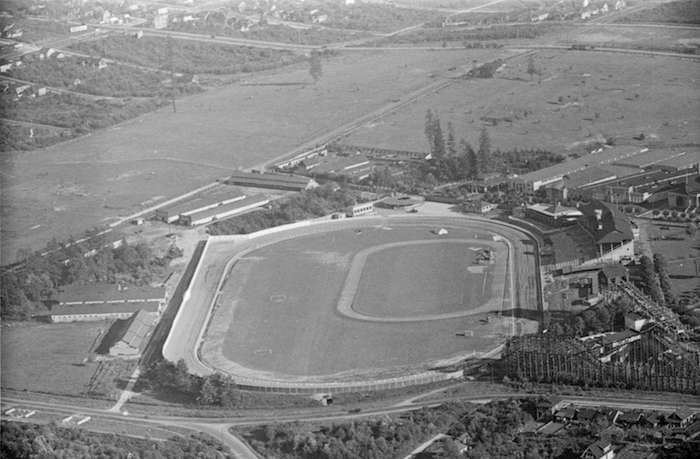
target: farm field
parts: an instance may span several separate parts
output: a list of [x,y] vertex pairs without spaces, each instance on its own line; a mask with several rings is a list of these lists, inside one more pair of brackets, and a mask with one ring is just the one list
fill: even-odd
[[533,56],[534,65],[540,75],[529,76],[527,72],[528,57],[518,57],[508,61],[505,68],[492,79],[474,79],[459,81],[435,94],[407,106],[378,122],[369,124],[351,134],[346,140],[348,144],[403,150],[429,150],[423,130],[426,110],[437,111],[443,123],[452,122],[458,138],[463,137],[475,146],[482,126],[488,128],[493,148],[504,150],[518,148],[544,148],[557,153],[580,150],[585,146],[613,138],[616,144],[636,143],[633,137],[644,134],[644,143],[663,145],[697,143],[700,139],[700,122],[697,117],[700,107],[700,82],[697,78],[698,63],[673,58],[634,56],[598,52],[540,51]]
[[[438,237],[430,232],[431,227],[419,225],[391,225],[392,229],[368,227],[361,230],[349,229],[299,237],[270,245],[246,254],[235,264],[222,295],[222,305],[213,320],[218,325],[208,333],[207,342],[221,343],[224,358],[241,366],[275,375],[351,377],[355,371],[385,375],[398,374],[408,368],[426,368],[427,364],[474,351],[485,352],[496,346],[510,329],[510,323],[485,323],[486,312],[452,319],[428,319],[393,322],[410,314],[434,315],[447,311],[440,303],[425,304],[424,299],[445,299],[437,285],[405,305],[407,291],[398,291],[412,282],[418,285],[438,284],[444,291],[461,297],[463,287],[478,291],[463,304],[450,303],[449,311],[475,309],[491,297],[491,289],[486,297],[481,295],[484,273],[467,278],[443,277],[458,264],[468,263],[461,259],[479,241],[456,243],[450,241],[475,238],[475,229],[450,228],[449,241],[401,247],[400,254],[385,253],[365,268],[352,307],[358,313],[381,317],[390,321],[358,320],[341,315],[338,303],[353,257],[358,251],[383,244],[405,241],[433,241]],[[415,246],[425,257],[431,256],[437,259],[413,268],[395,265],[391,262],[416,254]],[[372,307],[383,295],[390,301],[380,310]],[[489,240],[489,233],[478,232],[478,239]],[[504,281],[502,272],[493,282],[502,286]],[[467,337],[456,337],[454,333],[470,330]],[[381,275],[376,271],[382,267],[385,272]]]
[[2,388],[70,395],[79,395],[83,394],[89,381],[97,366],[97,362],[82,365],[100,331],[105,332],[110,324],[107,320],[98,322],[81,322],[61,324],[16,323],[11,325],[3,324],[1,337],[3,369],[1,377]]
[[[250,167],[289,152],[292,148],[381,107],[433,81],[432,75],[448,69],[458,63],[469,63],[474,59],[492,58],[493,51],[456,50],[435,52],[412,51],[341,55],[323,61],[323,75],[317,84],[312,84],[307,65],[249,77],[245,81],[181,99],[177,103],[177,114],[169,106],[113,127],[67,142],[36,151],[9,153],[3,157],[3,218],[9,217],[7,227],[3,227],[2,247],[8,258],[13,257],[17,247],[39,247],[55,236],[60,239],[98,224],[115,215],[126,215],[143,208],[139,203],[160,197],[171,197],[202,185],[238,167]],[[118,199],[106,191],[99,192],[106,178],[120,177],[124,174],[138,175],[142,178],[121,187]],[[75,182],[95,193],[81,193],[79,204],[75,193],[53,192],[58,189],[71,188]],[[44,232],[31,228],[38,224],[52,229]],[[105,207],[105,198],[115,203],[116,209]]]

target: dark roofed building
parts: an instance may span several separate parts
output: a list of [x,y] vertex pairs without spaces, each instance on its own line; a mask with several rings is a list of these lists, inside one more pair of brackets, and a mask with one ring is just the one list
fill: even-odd
[[581,224],[594,238],[599,260],[618,261],[622,258],[634,256],[634,239],[630,222],[619,211],[614,205],[596,200],[578,206],[584,216],[581,220]]
[[50,311],[42,316],[53,322],[92,321],[110,319],[126,319],[139,310],[156,313],[160,313],[165,305],[165,287],[137,286],[121,286],[117,284],[98,283],[86,285],[71,285],[62,288],[54,300],[50,304]]
[[313,179],[303,176],[290,174],[270,173],[261,173],[237,171],[226,179],[224,183],[228,184],[246,187],[261,188],[267,188],[291,191],[301,191],[315,188],[319,186]]
[[128,324],[119,338],[109,351],[110,355],[123,357],[128,356],[134,357],[140,355],[145,346],[153,328],[157,321],[157,315],[143,310],[139,310],[128,319]]
[[609,441],[599,440],[594,443],[588,446],[584,452],[581,456],[581,458],[588,459],[610,459],[614,458],[615,454],[613,446]]

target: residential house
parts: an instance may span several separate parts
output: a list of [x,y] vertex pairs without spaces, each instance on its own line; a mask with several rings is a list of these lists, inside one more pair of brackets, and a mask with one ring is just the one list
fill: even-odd
[[615,456],[613,445],[608,441],[603,440],[599,440],[594,443],[588,446],[581,456],[581,458],[586,459],[613,459]]

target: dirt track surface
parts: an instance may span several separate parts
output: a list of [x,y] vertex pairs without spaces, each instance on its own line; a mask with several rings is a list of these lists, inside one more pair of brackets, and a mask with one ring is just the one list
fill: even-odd
[[[215,317],[208,327],[218,329],[215,339],[205,338],[205,328],[219,289],[223,284],[224,276],[237,258],[246,256],[249,252],[266,244],[312,232],[365,226],[390,225],[398,219],[376,217],[329,222],[311,227],[297,228],[279,234],[273,233],[254,237],[244,236],[225,239],[211,238],[192,284],[190,297],[183,304],[164,349],[165,358],[174,361],[184,357],[189,369],[197,374],[204,375],[212,373],[212,348],[216,353],[214,367],[221,371],[224,365],[227,371],[240,381],[276,381],[283,384],[308,383],[321,380],[329,382],[329,377],[302,377],[255,370],[221,358],[221,349],[226,339],[225,333],[230,324]],[[492,221],[470,219],[465,217],[440,218],[412,216],[399,218],[403,222],[415,222],[423,225],[472,225],[480,231],[491,231],[504,235],[513,246],[512,271],[507,280],[510,289],[513,293],[512,300],[518,309],[538,311],[534,260],[523,241],[528,237],[519,231]],[[510,320],[501,323],[504,336],[515,331],[515,323]],[[222,311],[230,310],[232,299],[228,298],[223,305]],[[358,376],[345,374],[340,377],[347,383]],[[250,331],[261,334],[271,333],[261,329]],[[227,281],[235,283],[235,278]],[[337,379],[335,374],[330,380]]]

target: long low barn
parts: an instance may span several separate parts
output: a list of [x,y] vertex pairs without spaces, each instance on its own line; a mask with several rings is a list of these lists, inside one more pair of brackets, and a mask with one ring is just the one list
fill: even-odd
[[240,171],[234,173],[223,182],[232,185],[257,188],[266,188],[283,190],[288,191],[301,191],[315,188],[319,185],[313,179],[303,176],[289,174],[267,173],[252,173]]
[[53,322],[88,321],[111,319],[126,319],[139,310],[157,313],[161,312],[165,305],[165,287],[135,286],[125,287],[113,284],[98,283],[87,285],[73,285],[64,287],[49,304],[49,312],[38,315]]
[[271,201],[265,195],[260,194],[251,196],[242,200],[222,205],[191,214],[181,215],[178,223],[189,226],[195,226],[209,223],[218,220],[230,217],[268,204]]
[[156,218],[167,223],[174,223],[182,216],[204,211],[219,206],[242,200],[246,197],[241,191],[228,185],[216,185],[215,189],[205,191],[183,201],[157,209],[155,213]]

